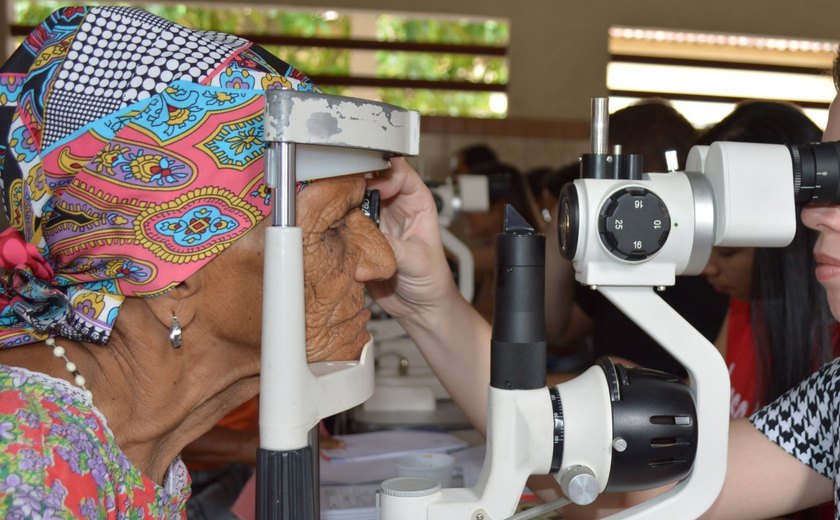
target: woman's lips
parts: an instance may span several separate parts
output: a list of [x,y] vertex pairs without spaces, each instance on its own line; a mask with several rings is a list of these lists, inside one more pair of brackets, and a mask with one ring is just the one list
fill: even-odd
[[838,259],[824,254],[816,253],[815,258],[817,265],[815,273],[818,281],[823,282],[840,276],[840,261]]
[[712,280],[707,278],[707,280],[714,290],[720,293],[724,294],[731,295],[730,289],[725,285],[715,280]]

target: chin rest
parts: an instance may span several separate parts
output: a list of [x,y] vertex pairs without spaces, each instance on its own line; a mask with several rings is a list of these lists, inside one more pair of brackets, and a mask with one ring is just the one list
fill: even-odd
[[272,189],[272,226],[266,229],[262,338],[262,358],[260,422],[261,448],[279,451],[298,450],[310,443],[309,435],[320,419],[340,412],[364,402],[373,392],[373,350],[370,344],[365,347],[360,360],[307,363],[305,336],[305,308],[303,284],[303,256],[301,230],[295,226],[295,183],[301,181],[381,170],[389,166],[389,158],[398,155],[417,155],[419,151],[419,113],[386,104],[339,96],[276,89],[267,91],[264,122],[266,184]]

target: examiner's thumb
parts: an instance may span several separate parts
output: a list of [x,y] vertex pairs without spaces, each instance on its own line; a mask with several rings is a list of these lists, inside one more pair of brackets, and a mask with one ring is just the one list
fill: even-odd
[[422,241],[401,239],[383,230],[383,234],[391,247],[396,260],[397,275],[412,276],[422,275],[422,272],[430,257],[430,253],[428,249]]
[[388,242],[395,256],[397,269],[397,274],[404,273],[411,268],[412,255],[413,256],[424,253],[415,250],[417,249],[416,245],[383,231],[383,234]]

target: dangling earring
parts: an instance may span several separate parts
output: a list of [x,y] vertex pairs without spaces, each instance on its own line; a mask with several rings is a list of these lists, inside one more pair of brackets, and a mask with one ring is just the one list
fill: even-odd
[[170,343],[173,349],[179,349],[182,345],[182,330],[179,321],[177,317],[173,311],[172,318],[172,322],[170,331],[169,336]]

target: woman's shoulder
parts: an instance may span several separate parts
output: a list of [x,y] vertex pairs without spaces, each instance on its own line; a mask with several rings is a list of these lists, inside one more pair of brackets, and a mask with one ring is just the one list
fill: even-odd
[[80,414],[94,413],[104,424],[105,420],[95,409],[92,402],[83,390],[64,380],[58,379],[42,373],[33,371],[23,368],[0,364],[0,404],[4,410],[17,404],[40,415],[42,419],[55,415],[49,412],[62,410],[68,414]]
[[838,417],[836,412],[840,411],[840,356],[824,365],[805,380],[778,399],[775,403],[784,403],[813,412],[813,414],[828,417],[834,419]]
[[[156,485],[139,471],[119,448],[105,421],[82,390],[65,381],[22,368],[0,365],[0,467],[4,467],[4,479],[0,484],[0,518],[14,517],[21,502],[21,498],[34,499],[39,508],[52,508],[57,505],[79,517],[101,516],[115,509],[143,507],[145,518],[168,518],[177,516],[188,495],[188,478],[178,470],[184,464],[177,460],[171,469],[166,489]],[[90,500],[95,496],[102,500]]]
[[810,379],[814,380],[815,384],[824,386],[826,390],[830,391],[833,390],[828,397],[834,397],[835,400],[840,399],[840,393],[836,392],[840,389],[840,357],[836,357],[835,359],[822,366]]

